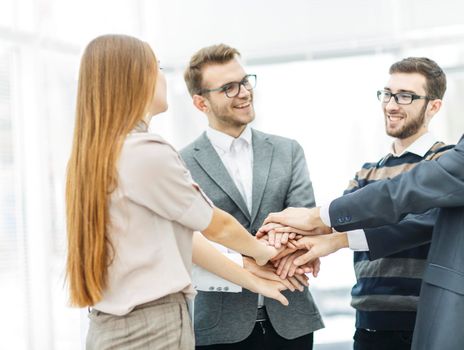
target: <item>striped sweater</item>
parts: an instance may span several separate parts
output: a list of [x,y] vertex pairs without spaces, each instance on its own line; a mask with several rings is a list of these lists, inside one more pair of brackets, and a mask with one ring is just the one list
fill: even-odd
[[[369,252],[354,252],[354,266],[357,282],[352,289],[352,300],[351,304],[356,310],[356,328],[383,330],[413,330],[414,327],[422,276],[425,266],[430,244],[426,244],[415,248],[410,249],[373,261],[369,261]],[[376,163],[366,163],[350,183],[344,194],[353,192],[376,181],[392,177],[408,171],[418,164],[422,160],[430,160],[435,159],[454,146],[447,146],[441,142],[436,142],[423,157],[413,153],[407,152],[398,157],[388,155]]]

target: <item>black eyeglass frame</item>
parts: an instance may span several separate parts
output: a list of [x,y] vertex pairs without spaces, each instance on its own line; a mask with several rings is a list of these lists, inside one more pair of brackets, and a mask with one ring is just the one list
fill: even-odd
[[[423,99],[427,100],[431,100],[435,99],[429,96],[422,96],[415,94],[407,92],[392,93],[392,92],[385,90],[378,90],[377,93],[377,97],[380,102],[385,104],[389,103],[392,97],[393,97],[396,103],[400,105],[410,105],[414,100]],[[398,95],[406,95],[411,96],[411,101],[408,103],[400,103],[398,97]],[[390,97],[387,102],[380,98],[383,93],[384,96],[386,92],[387,93],[391,96]]]
[[[251,91],[256,87],[257,81],[257,75],[255,74],[248,74],[244,76],[244,78],[239,82],[229,82],[218,88],[210,89],[201,89],[198,94],[201,96],[202,94],[218,91],[226,93],[224,94],[229,98],[233,98],[239,95],[240,94],[241,86],[243,86],[246,90]],[[236,94],[232,96],[227,95],[227,90],[231,85],[232,84],[238,84],[239,87]],[[244,82],[250,78],[248,77],[252,77],[254,78],[254,82],[253,86],[249,89],[245,86],[246,82]]]

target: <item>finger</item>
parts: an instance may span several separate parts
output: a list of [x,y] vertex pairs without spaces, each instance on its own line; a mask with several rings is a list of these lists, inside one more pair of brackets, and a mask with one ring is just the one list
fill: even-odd
[[292,241],[288,241],[287,244],[287,246],[288,248],[297,249],[297,248]]
[[303,254],[297,258],[295,259],[293,263],[298,266],[300,266],[307,263],[308,262],[313,260],[316,258],[317,258],[312,250],[307,251],[309,252]]
[[315,260],[313,271],[313,276],[316,277],[317,277],[320,270],[321,262],[319,258]]
[[291,255],[288,255],[281,259],[281,260],[277,268],[276,274],[277,273],[282,279],[286,278],[281,276],[282,270],[284,267],[286,263],[290,256]]
[[307,266],[303,267],[303,269],[305,272],[306,273],[310,273],[314,270],[310,267]]
[[287,233],[285,234],[283,234],[281,238],[281,244],[283,245],[287,245],[287,244],[289,241],[289,234]]
[[292,265],[291,263],[289,267],[288,274],[291,278],[292,277],[295,275],[295,272],[298,267],[298,266],[292,263]]
[[305,275],[295,275],[294,278],[296,279],[302,284],[307,287],[309,286],[309,281],[308,283],[309,278]]
[[304,289],[303,285],[301,284],[300,283],[295,277],[288,277],[288,279],[295,287],[297,289],[300,291],[303,291]]
[[269,244],[273,246],[275,245],[275,232],[276,231],[272,230],[267,233],[268,237]]
[[280,234],[275,234],[274,242],[274,246],[277,248],[280,248],[281,246],[282,236],[284,235]]
[[263,232],[267,233],[269,231],[273,229],[282,226],[279,224],[274,223],[271,223],[264,225],[259,228],[258,230],[259,232]]
[[266,236],[266,232],[262,231],[257,231],[255,237],[258,238],[264,238],[262,237]]
[[289,257],[285,262],[279,275],[283,279],[287,278],[288,274],[288,273],[290,269],[293,264],[294,256],[289,256]]
[[295,288],[291,282],[286,279],[282,280],[281,281],[280,276],[279,278],[281,283],[285,285],[287,289],[293,292],[295,291]]
[[274,298],[277,300],[283,305],[286,306],[288,306],[289,303],[287,299],[282,293],[278,292],[277,296]]
[[264,225],[264,226],[269,223],[277,222],[276,217],[277,219],[277,213],[270,213],[266,218],[263,223]]

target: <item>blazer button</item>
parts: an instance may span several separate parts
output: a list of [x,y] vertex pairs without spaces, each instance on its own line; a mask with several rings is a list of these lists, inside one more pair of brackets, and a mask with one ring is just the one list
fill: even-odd
[[216,290],[218,291],[222,291],[222,288],[221,287],[217,287]]
[[229,289],[230,288],[226,286],[225,288],[224,286],[224,291],[228,291]]
[[352,218],[351,216],[346,216],[345,218],[345,222],[350,222]]
[[209,290],[212,291],[214,290],[214,287],[210,286],[212,287],[209,287]]
[[344,219],[342,218],[337,218],[337,222],[341,224],[342,223],[344,223]]
[[257,230],[256,229],[252,229],[251,232],[253,236],[255,236],[257,232]]

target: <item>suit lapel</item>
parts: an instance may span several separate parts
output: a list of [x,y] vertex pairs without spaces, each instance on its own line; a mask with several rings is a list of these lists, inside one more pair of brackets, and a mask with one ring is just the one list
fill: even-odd
[[250,215],[245,202],[234,182],[228,173],[220,158],[204,132],[195,143],[195,150],[194,157],[200,166],[211,178],[232,200],[240,209],[245,214],[248,219],[250,219]]
[[252,208],[251,223],[253,223],[257,215],[266,185],[270,169],[273,151],[273,145],[269,142],[265,136],[258,132],[252,129],[253,135],[252,141],[253,145],[253,175],[252,198]]

